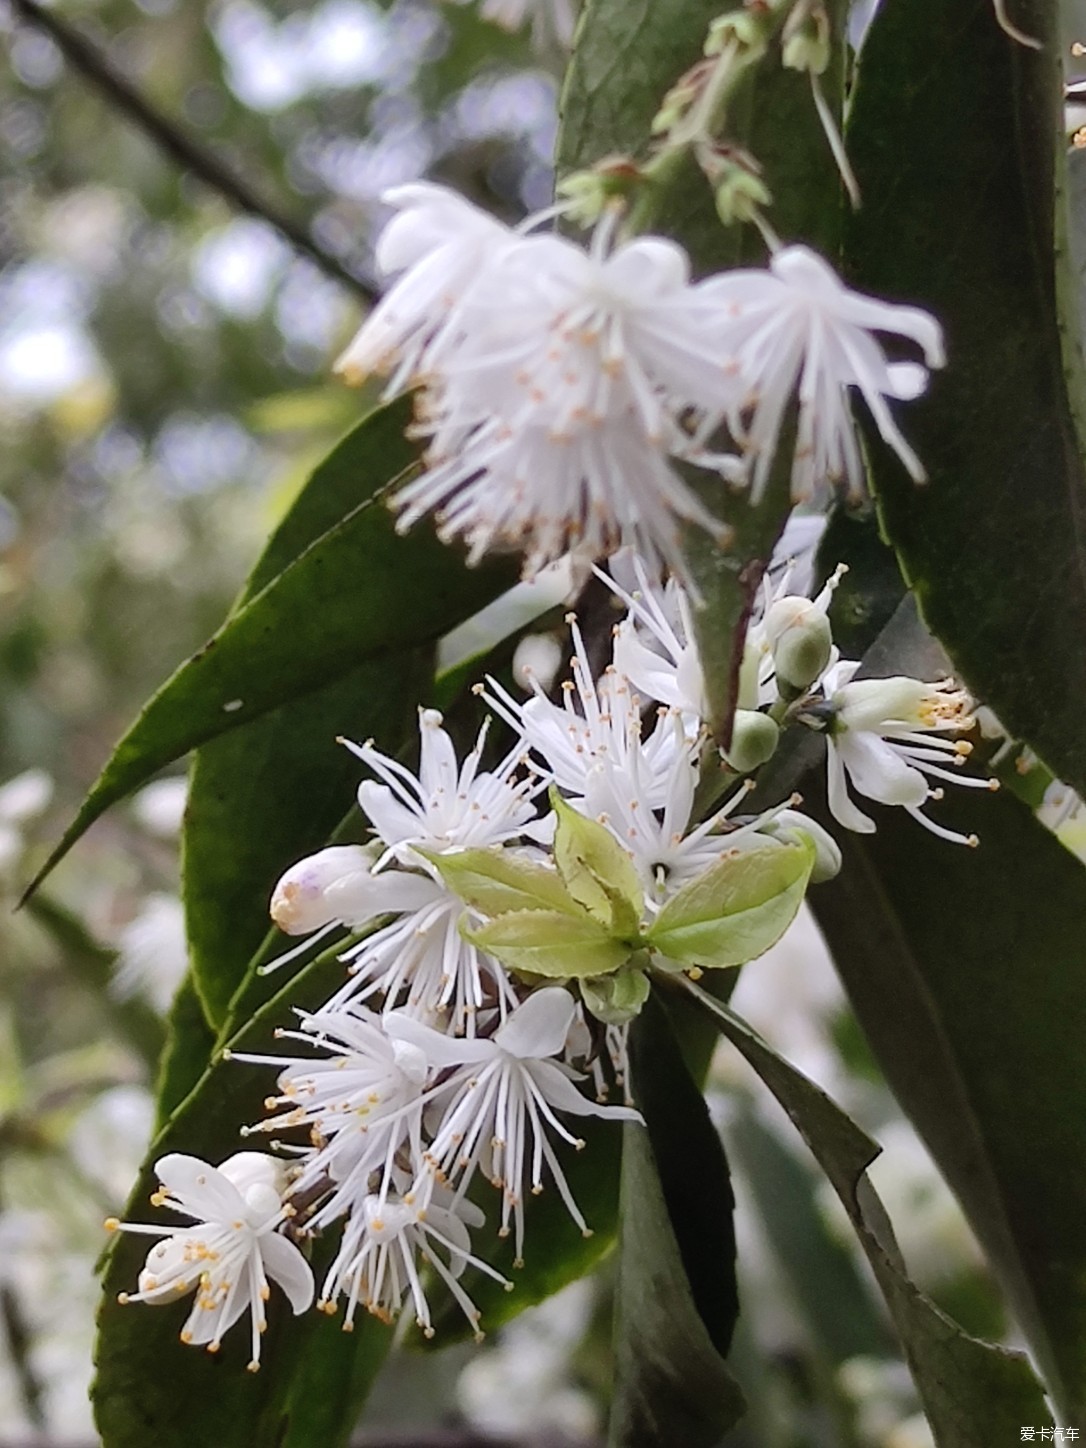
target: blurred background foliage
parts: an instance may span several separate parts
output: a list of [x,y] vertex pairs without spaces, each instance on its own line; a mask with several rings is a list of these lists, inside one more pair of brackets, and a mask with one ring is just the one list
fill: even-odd
[[[0,80],[0,783],[0,1141],[0,1443],[93,1441],[87,1400],[101,1218],[124,1200],[151,1131],[151,1084],[163,1013],[185,964],[175,845],[185,791],[181,778],[162,780],[97,825],[31,908],[11,914],[18,887],[70,817],[113,743],[156,687],[217,626],[267,534],[309,468],[358,412],[358,398],[328,379],[329,363],[359,320],[384,188],[430,174],[513,219],[550,201],[559,61],[480,18],[474,6],[430,0],[318,0],[311,5],[234,0],[68,0],[59,11],[188,136],[212,150],[359,280],[355,290],[324,273],[269,226],[180,168],[67,63],[45,33],[0,6],[5,63]],[[918,1448],[931,1440],[861,1264],[809,1164],[731,1054],[716,1064],[712,1100],[737,1162],[743,1324],[734,1362],[753,1411],[729,1439],[738,1448]],[[814,927],[808,920],[739,984],[737,1007],[884,1143],[874,1174],[917,1280],[969,1329],[999,1338],[1007,1332],[996,1296],[960,1212],[881,1081],[841,995]],[[509,1326],[481,1351],[392,1357],[366,1418],[375,1442],[439,1427],[539,1441],[589,1443],[600,1430],[610,1376],[605,1271]]]

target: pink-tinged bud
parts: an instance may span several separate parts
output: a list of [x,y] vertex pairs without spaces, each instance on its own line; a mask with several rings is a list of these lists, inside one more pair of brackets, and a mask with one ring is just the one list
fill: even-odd
[[308,934],[340,918],[337,910],[325,896],[329,888],[349,876],[362,873],[369,875],[372,855],[361,845],[329,847],[296,863],[281,878],[275,888],[270,905],[270,914],[276,925],[288,935]]

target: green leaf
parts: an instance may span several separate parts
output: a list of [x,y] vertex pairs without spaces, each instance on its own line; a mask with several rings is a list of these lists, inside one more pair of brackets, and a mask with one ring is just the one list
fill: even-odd
[[47,933],[62,953],[65,966],[104,1003],[109,1025],[137,1052],[151,1072],[156,1069],[166,1036],[162,1020],[151,1006],[139,996],[121,998],[111,990],[117,953],[102,945],[91,936],[80,919],[65,907],[50,897],[39,895],[27,902],[28,913]]
[[438,871],[447,885],[468,905],[488,916],[499,917],[514,912],[540,910],[564,912],[576,918],[583,918],[583,908],[570,894],[555,869],[524,859],[502,848],[470,849],[444,854],[420,851]]
[[895,1093],[964,1206],[1067,1420],[1082,1423],[1086,1414],[1086,1181],[1081,1170],[1086,1077],[1080,1027],[1086,1016],[1086,870],[1012,795],[949,790],[937,809],[940,822],[980,834],[978,850],[932,845],[900,811],[881,811],[876,835],[840,838],[846,863],[840,877],[813,892],[812,902],[862,1026]]
[[729,1150],[754,1199],[760,1225],[785,1282],[786,1292],[806,1330],[808,1345],[827,1369],[820,1385],[832,1399],[841,1389],[832,1382],[834,1370],[853,1357],[883,1357],[892,1351],[892,1340],[872,1290],[858,1268],[856,1257],[830,1229],[817,1199],[820,1177],[781,1141],[779,1134],[763,1122],[750,1101],[741,1097],[728,1112],[726,1136]]
[[723,855],[710,868],[684,886],[666,903],[646,937],[646,943],[669,959],[686,965],[716,968],[737,966],[757,958],[779,939],[794,918],[802,902],[814,862],[814,845],[804,836],[802,844],[768,844]]
[[209,1065],[215,1044],[215,1034],[209,1025],[190,970],[177,990],[168,1016],[166,1040],[156,1081],[156,1129],[160,1129],[199,1082]]
[[635,1096],[647,1124],[624,1126],[620,1240],[614,1328],[615,1382],[609,1436],[612,1448],[712,1448],[743,1413],[743,1399],[724,1362],[738,1313],[732,1192],[726,1160],[700,1091],[686,1069],[665,1011],[654,998],[631,1028],[631,1067]]
[[605,927],[586,914],[575,917],[561,911],[534,909],[506,914],[476,929],[462,929],[466,938],[499,959],[507,968],[522,973],[563,979],[607,974],[625,963],[632,952],[629,945],[612,937]]
[[[391,1343],[391,1331],[371,1317],[362,1317],[353,1336],[341,1332],[336,1321],[314,1311],[295,1319],[277,1288],[269,1305],[269,1328],[262,1345],[262,1369],[255,1375],[244,1371],[250,1350],[245,1323],[228,1333],[217,1356],[181,1344],[177,1335],[191,1305],[190,1299],[162,1307],[117,1304],[116,1293],[133,1289],[149,1245],[147,1237],[118,1233],[109,1251],[95,1358],[97,1374],[91,1393],[104,1448],[190,1448],[195,1442],[219,1448],[333,1448],[348,1441],[366,1388]],[[273,1070],[218,1058],[204,1073],[155,1138],[125,1213],[125,1220],[166,1220],[147,1203],[155,1184],[153,1162],[170,1151],[183,1151],[217,1163],[239,1149],[238,1124],[260,1119]],[[321,1003],[343,976],[333,949],[296,976],[230,1043],[236,1050],[267,1051],[273,1027],[289,1023],[294,1005],[312,1009]],[[311,1400],[306,1386],[324,1384]],[[334,1239],[320,1245],[325,1253],[333,1247]]]
[[580,815],[552,786],[549,799],[557,820],[553,849],[557,868],[571,896],[615,937],[636,938],[639,934],[644,905],[643,891],[633,863],[611,832],[604,825]]
[[[1042,1392],[1024,1356],[969,1336],[922,1294],[908,1276],[887,1217],[865,1173],[880,1148],[812,1082],[774,1052],[743,1020],[687,979],[677,985],[695,999],[743,1055],[784,1108],[821,1166],[845,1209],[885,1299],[939,1448],[986,1448],[1003,1438],[1016,1440],[1021,1425],[1051,1423]],[[912,1033],[900,1032],[911,1042]]]
[[[722,12],[718,0],[688,0],[679,6],[647,0],[587,0],[562,96],[557,165],[560,178],[616,153],[645,157],[652,120],[671,85],[700,60],[709,24]],[[835,165],[815,113],[808,77],[782,67],[775,44],[740,84],[729,105],[725,140],[755,155],[774,200],[767,217],[784,241],[805,240],[834,260],[838,249],[842,196]],[[779,461],[760,507],[752,509],[746,495],[729,496],[719,482],[691,469],[686,475],[708,507],[734,528],[729,548],[722,550],[701,530],[690,529],[683,545],[706,605],[694,615],[714,734],[722,745],[729,741],[745,632],[764,570],[791,507],[789,446],[782,438]],[[710,186],[690,157],[655,188],[652,226],[686,246],[699,275],[733,265],[765,263],[765,246],[755,227],[721,226]],[[847,5],[840,0],[827,4],[833,36],[830,64],[821,82],[831,111],[841,114],[846,54],[843,33]]]
[[1015,24],[1044,43],[1039,51],[1019,45],[1001,29],[989,0],[950,6],[943,0],[885,0],[866,42],[848,130],[848,146],[865,198],[849,229],[847,246],[851,276],[866,290],[926,306],[941,320],[947,335],[948,369],[933,379],[928,396],[909,406],[905,427],[931,478],[927,486],[915,487],[886,448],[872,441],[871,457],[881,519],[926,619],[971,689],[995,712],[1013,736],[1027,740],[1059,777],[1086,791],[1086,651],[1086,559],[1081,522],[1086,504],[1082,443],[1086,403],[1074,269],[1066,243],[1063,95],[1056,6],[1025,0],[1014,8]]
[[[216,635],[164,684],[117,747],[72,824],[31,885],[32,890],[89,826],[111,804],[142,783],[158,769],[197,746],[329,684],[366,661],[384,660],[431,643],[515,582],[515,569],[505,560],[466,570],[461,552],[443,546],[425,527],[398,537],[388,510],[376,499],[366,499],[325,532],[230,617]],[[374,459],[368,438],[373,418],[365,420],[339,447],[355,456],[360,481],[377,466],[385,483],[384,459]]]
[[[291,863],[323,847],[352,805],[361,771],[358,760],[335,739],[342,734],[358,740],[374,737],[391,754],[416,730],[416,708],[432,685],[431,650],[417,650],[401,656],[395,669],[376,661],[363,664],[325,688],[279,707],[257,720],[200,747],[194,759],[183,837],[183,891],[195,982],[209,1019],[218,1028],[249,961],[269,930],[268,903],[277,879]],[[365,829],[359,814],[356,829]]]
[[[432,687],[432,649],[406,653],[400,667],[391,670],[386,662],[366,662],[329,683],[201,746],[193,760],[183,835],[183,895],[195,982],[209,1020],[219,1028],[246,964],[268,931],[267,903],[276,880],[288,865],[323,846],[345,813],[357,782],[358,762],[333,742],[341,734],[378,738],[393,752],[413,723],[415,707]],[[412,414],[409,398],[371,412],[315,469],[271,537],[245,585],[234,613],[258,594],[365,497],[374,495],[415,460],[416,449],[404,436]]]

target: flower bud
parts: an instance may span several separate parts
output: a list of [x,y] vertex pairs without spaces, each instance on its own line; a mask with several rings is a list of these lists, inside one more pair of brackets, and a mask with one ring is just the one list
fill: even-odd
[[784,685],[783,692],[801,693],[817,681],[831,661],[833,645],[831,628],[824,610],[811,600],[798,596],[785,596],[771,606],[765,618],[765,635],[771,650],[779,687]]
[[894,676],[889,678],[852,680],[834,692],[830,700],[837,714],[835,730],[880,732],[889,724],[915,729],[955,728],[965,730],[972,726],[971,702],[967,693],[948,681],[933,684],[905,676]]
[[758,213],[759,209],[770,204],[772,199],[770,192],[758,175],[741,166],[736,165],[725,168],[715,187],[715,199],[718,216],[725,226],[749,221]]
[[273,922],[288,935],[307,934],[343,917],[325,896],[330,887],[349,876],[361,874],[370,875],[371,852],[358,845],[328,847],[296,863],[279,880],[272,895],[270,911]]
[[706,56],[722,55],[726,49],[732,49],[745,64],[755,63],[766,51],[767,20],[752,9],[744,9],[725,14],[711,22],[703,51]]
[[787,839],[801,833],[809,839],[815,849],[815,861],[810,877],[811,883],[816,884],[834,878],[840,871],[842,864],[841,850],[833,836],[818,822],[796,810],[784,809],[778,813],[771,825],[766,827],[766,832],[778,838]]
[[776,749],[780,734],[779,726],[766,714],[752,710],[738,709],[734,719],[731,743],[723,755],[729,767],[738,773],[746,773],[759,767],[771,758]]
[[586,978],[580,982],[582,997],[586,1008],[595,1018],[608,1025],[625,1025],[639,1014],[648,997],[650,988],[648,977],[643,970],[629,969],[609,975]]
[[785,24],[782,41],[782,61],[786,68],[818,75],[823,74],[829,65],[831,53],[831,34],[828,14],[821,4],[806,5],[800,4],[794,8]]

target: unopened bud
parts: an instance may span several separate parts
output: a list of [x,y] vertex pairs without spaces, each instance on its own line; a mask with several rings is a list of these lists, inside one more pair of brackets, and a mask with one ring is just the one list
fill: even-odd
[[283,875],[276,886],[270,904],[271,918],[281,930],[290,935],[308,934],[342,917],[325,896],[329,888],[346,877],[363,873],[369,875],[372,853],[359,845],[328,847],[298,862]]
[[735,11],[717,18],[711,23],[704,48],[705,56],[717,56],[729,49],[736,53],[737,58],[748,64],[757,61],[765,52],[767,45],[767,22],[758,12],[752,9]]
[[828,14],[821,4],[801,4],[792,10],[784,27],[782,43],[782,61],[786,68],[821,76],[828,67],[831,55],[831,32]]
[[626,201],[645,181],[643,170],[632,160],[624,156],[615,155],[604,158],[589,170],[574,172],[558,183],[557,193],[569,202],[563,213],[583,225],[594,224],[611,203]]
[[784,809],[779,812],[766,832],[777,838],[787,840],[799,834],[804,834],[815,848],[815,861],[810,877],[811,883],[820,883],[833,878],[839,873],[842,865],[842,855],[836,840],[821,824],[796,810]]
[[765,618],[765,635],[771,650],[779,687],[784,686],[783,691],[802,692],[816,682],[830,664],[833,646],[831,626],[823,608],[802,596],[785,596],[771,606]]
[[627,969],[609,975],[586,978],[579,983],[585,1008],[597,1019],[605,1024],[618,1026],[625,1025],[639,1014],[649,995],[650,987],[648,978],[643,970]]
[[716,182],[714,195],[717,213],[722,223],[727,226],[752,220],[762,208],[769,205],[772,199],[771,194],[759,176],[743,166],[734,165],[724,168],[721,179]]
[[731,743],[723,755],[729,767],[739,773],[747,773],[767,762],[775,752],[780,734],[779,726],[766,714],[755,711],[738,709],[734,719]]

